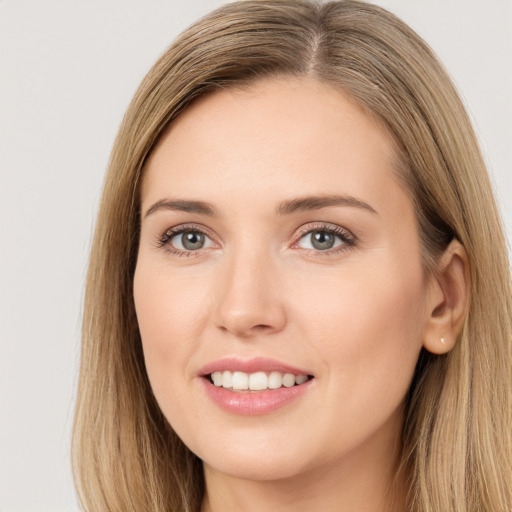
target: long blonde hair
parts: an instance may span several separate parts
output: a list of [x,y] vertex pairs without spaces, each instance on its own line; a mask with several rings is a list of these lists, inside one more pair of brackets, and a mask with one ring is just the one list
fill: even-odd
[[204,489],[201,461],[186,448],[167,423],[155,401],[146,374],[132,295],[139,226],[139,183],[145,160],[166,127],[193,99],[219,88],[238,86],[271,75],[311,76],[345,90],[370,114],[383,121],[395,139],[400,157],[396,169],[415,202],[426,271],[435,273],[437,259],[453,236],[464,245],[470,261],[471,301],[464,328],[453,351],[442,357],[422,352],[406,404],[401,466],[409,476],[411,510],[426,512],[510,512],[512,508],[512,447],[510,429],[512,422],[511,282],[505,239],[489,181],[469,118],[448,76],[428,46],[408,26],[382,8],[354,0],[320,3],[297,0],[249,0],[224,5],[186,30],[152,68],[140,86],[125,115],[113,149],[97,221],[86,285],[80,377],[73,438],[73,465],[76,484],[83,507],[88,511],[158,512],[169,511],[198,512]]

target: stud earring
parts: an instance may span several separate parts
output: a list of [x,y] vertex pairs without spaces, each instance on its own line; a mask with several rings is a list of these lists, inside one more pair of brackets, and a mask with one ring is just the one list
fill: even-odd
[[443,337],[440,339],[441,343],[445,344],[446,341],[444,337]]

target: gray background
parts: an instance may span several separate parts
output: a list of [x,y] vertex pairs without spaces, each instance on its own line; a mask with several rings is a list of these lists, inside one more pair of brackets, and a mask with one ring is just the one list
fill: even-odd
[[[214,0],[188,1],[162,0],[0,0],[0,512],[53,512],[78,510],[71,479],[69,459],[69,442],[78,364],[80,320],[84,278],[94,218],[110,148],[125,108],[146,71],[180,31],[203,14],[224,2]],[[458,87],[471,114],[500,199],[509,237],[512,232],[512,183],[509,151],[512,139],[512,0],[384,0],[375,2],[391,9],[418,31],[440,55]]]

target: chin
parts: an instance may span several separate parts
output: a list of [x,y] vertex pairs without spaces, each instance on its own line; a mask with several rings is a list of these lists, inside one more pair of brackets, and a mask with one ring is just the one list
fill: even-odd
[[298,462],[296,455],[293,460],[281,456],[269,461],[256,454],[253,458],[245,456],[241,458],[238,454],[231,457],[227,457],[222,460],[212,460],[211,463],[203,460],[205,467],[205,472],[211,471],[224,474],[240,480],[257,481],[262,482],[284,480],[294,477],[308,469]]
[[307,439],[300,438],[294,440],[292,435],[280,437],[275,435],[263,436],[261,431],[259,436],[239,436],[233,435],[223,439],[202,439],[199,446],[189,446],[205,464],[205,471],[218,472],[238,479],[254,481],[270,481],[285,480],[319,467],[319,459],[325,461],[330,458],[328,454],[322,452],[319,457],[315,446],[308,446]]

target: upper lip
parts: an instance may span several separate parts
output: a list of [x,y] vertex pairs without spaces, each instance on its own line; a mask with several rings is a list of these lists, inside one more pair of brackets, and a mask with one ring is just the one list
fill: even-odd
[[217,360],[207,364],[199,370],[199,375],[203,376],[208,375],[214,372],[227,370],[232,371],[239,371],[247,373],[254,373],[259,371],[268,372],[277,371],[283,373],[290,373],[296,375],[313,375],[309,371],[292,366],[273,359],[258,357],[246,360],[239,359],[234,357],[230,357]]

